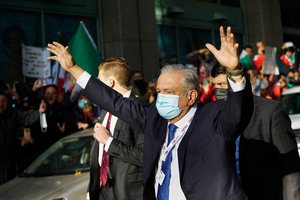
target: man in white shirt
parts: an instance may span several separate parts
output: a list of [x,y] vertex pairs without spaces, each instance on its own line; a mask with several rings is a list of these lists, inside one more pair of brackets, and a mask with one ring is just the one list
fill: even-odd
[[[94,127],[94,137],[95,139],[91,148],[90,179],[88,190],[88,195],[90,200],[112,200],[135,199],[142,199],[143,192],[142,177],[142,163],[143,153],[144,135],[134,129],[128,124],[107,112],[108,111],[103,110],[100,115],[100,123],[96,123]],[[121,94],[125,98],[134,98],[131,94],[131,90],[129,89],[130,75],[130,69],[126,59],[119,57],[114,58],[109,58],[99,65],[99,72],[98,79],[100,80],[108,86]],[[107,156],[107,163],[103,163],[103,156]]]
[[[242,117],[246,118],[247,110],[246,106],[251,104],[252,97],[250,84],[243,75],[243,70],[239,68],[237,50],[238,46],[229,26],[225,32],[222,26],[220,32],[221,47],[219,51],[211,44],[206,45],[220,63],[225,66],[230,77],[229,82],[228,101],[209,104],[205,106],[197,105],[199,96],[199,84],[197,75],[194,70],[189,69],[179,64],[163,66],[157,82],[157,99],[155,105],[146,106],[138,101],[126,99],[119,94],[108,88],[104,84],[92,77],[80,67],[75,64],[66,47],[58,43],[48,44],[48,50],[56,55],[48,58],[58,60],[64,69],[70,72],[77,80],[84,89],[85,95],[97,104],[145,133],[143,168],[144,194],[144,199],[155,200],[175,199],[182,200],[186,199],[219,200],[227,199],[238,200],[248,199],[240,188],[235,175],[234,142],[237,136],[232,133],[238,133],[242,125]],[[99,95],[95,94],[96,90]]]

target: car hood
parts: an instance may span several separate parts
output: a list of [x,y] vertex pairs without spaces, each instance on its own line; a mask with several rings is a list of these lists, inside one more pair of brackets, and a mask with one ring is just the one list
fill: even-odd
[[52,200],[58,198],[64,198],[69,200],[86,199],[86,194],[88,183],[89,173],[78,173],[75,175],[66,175],[43,177],[18,177],[0,186],[0,192],[1,196],[0,199],[19,200]]
[[292,114],[294,115],[289,115],[289,116],[291,120],[292,125],[291,123],[291,125],[293,130],[299,130],[300,128],[300,114]]

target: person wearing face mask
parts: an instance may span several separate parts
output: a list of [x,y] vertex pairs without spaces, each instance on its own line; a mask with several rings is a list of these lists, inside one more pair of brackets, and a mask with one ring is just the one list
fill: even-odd
[[97,109],[94,105],[89,102],[87,98],[82,95],[80,95],[77,101],[76,106],[73,106],[71,117],[73,123],[71,125],[72,131],[70,132],[74,132],[77,131],[81,129],[86,129],[90,127],[94,126],[97,121]]
[[[143,194],[142,173],[143,146],[144,142],[144,135],[122,120],[103,109],[99,117],[100,122],[95,124],[94,129],[94,139],[91,150],[90,169],[90,179],[88,189],[88,199],[93,200],[108,200],[141,199]],[[126,60],[121,57],[114,57],[105,60],[104,62],[99,65],[99,70],[98,79],[106,85],[121,94],[123,98],[135,98],[130,89],[129,90],[130,76],[130,68]],[[103,159],[107,157],[107,165]],[[103,177],[104,172],[107,176]],[[105,168],[106,164],[108,168]]]
[[217,100],[224,99],[226,100],[227,98],[228,83],[227,82],[226,68],[217,63],[212,69],[211,72],[211,76],[210,80],[214,88],[214,93]]
[[[295,135],[291,127],[291,121],[279,101],[267,99],[254,95],[253,100],[254,110],[251,118],[247,126],[242,133],[238,142],[236,155],[237,161],[237,171],[242,187],[250,200],[263,200],[267,199],[278,200],[293,200],[300,199],[300,160],[297,149],[297,144],[295,139]],[[223,101],[227,99],[228,88],[226,68],[218,64],[211,70],[211,80],[215,91],[216,99]]]
[[205,44],[220,63],[227,67],[227,71],[231,74],[230,81],[230,89],[227,102],[216,102],[202,106],[197,104],[199,96],[199,85],[197,73],[193,70],[179,64],[166,65],[161,70],[157,82],[156,90],[158,94],[156,101],[153,105],[144,105],[139,101],[125,98],[97,79],[91,76],[80,67],[76,65],[66,47],[58,43],[48,44],[48,50],[53,53],[48,59],[56,60],[77,79],[77,83],[81,86],[86,97],[99,106],[117,116],[145,134],[143,168],[144,200],[167,200],[182,200],[186,199],[193,200],[221,200],[225,199],[240,200],[247,199],[236,179],[234,169],[234,142],[243,116],[247,106],[251,101],[251,91],[250,84],[243,75],[243,71],[239,68],[237,50],[238,46],[229,26],[226,31],[220,26],[221,47],[219,51],[212,44]]

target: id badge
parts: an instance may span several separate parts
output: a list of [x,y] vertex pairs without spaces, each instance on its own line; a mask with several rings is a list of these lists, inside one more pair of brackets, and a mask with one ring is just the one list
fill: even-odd
[[164,181],[165,175],[161,169],[160,172],[159,172],[157,180],[160,185],[162,185],[163,181]]

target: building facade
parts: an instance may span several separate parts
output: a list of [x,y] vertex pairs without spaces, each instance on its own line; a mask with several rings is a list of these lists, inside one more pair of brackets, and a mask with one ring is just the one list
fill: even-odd
[[297,8],[299,4],[297,0],[202,0],[155,0],[151,1],[133,0],[33,0],[1,0],[0,5],[0,32],[1,36],[0,49],[0,79],[11,83],[15,80],[24,80],[22,73],[22,60],[21,47],[22,43],[30,46],[45,47],[49,42],[59,41],[66,45],[74,33],[80,21],[83,20],[97,45],[99,52],[103,58],[114,56],[123,56],[128,59],[129,63],[133,69],[142,71],[147,81],[155,76],[162,64],[174,62],[189,63],[187,55],[204,47],[205,43],[209,42],[214,44],[218,47],[220,43],[218,30],[220,25],[231,26],[241,47],[246,44],[255,45],[256,41],[260,39],[268,45],[280,48],[284,41],[292,40],[296,45],[300,47],[300,29]]

